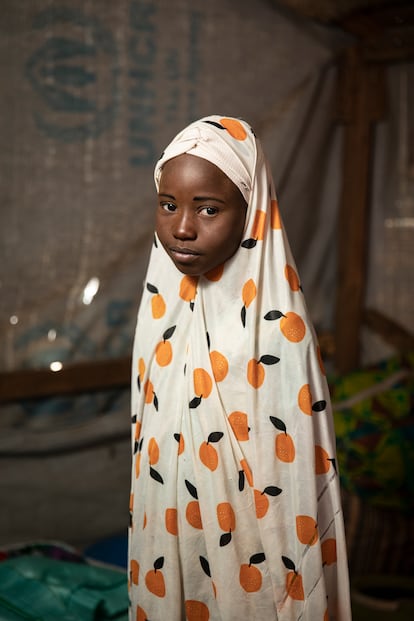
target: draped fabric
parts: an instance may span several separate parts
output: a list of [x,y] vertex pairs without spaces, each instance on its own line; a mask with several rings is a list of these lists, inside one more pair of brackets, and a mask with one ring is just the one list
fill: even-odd
[[155,168],[156,185],[166,160],[186,152],[213,161],[236,184],[248,202],[244,233],[239,249],[226,263],[199,277],[190,277],[178,271],[155,236],[138,317],[133,356],[132,385],[132,438],[133,450],[129,560],[131,619],[158,621],[207,621],[260,620],[345,621],[350,619],[348,575],[333,426],[329,396],[319,348],[308,316],[299,277],[285,234],[269,167],[254,133],[244,121],[212,115],[189,126],[172,141]]

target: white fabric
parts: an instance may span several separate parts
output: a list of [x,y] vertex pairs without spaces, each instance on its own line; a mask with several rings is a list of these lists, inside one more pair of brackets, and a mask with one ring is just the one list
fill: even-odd
[[[192,150],[217,164],[222,161],[217,153],[230,154],[222,168],[227,175],[235,166],[248,172],[249,202],[242,244],[234,256],[220,269],[195,279],[179,273],[155,237],[138,318],[134,348],[132,388],[133,452],[130,547],[129,551],[131,619],[158,621],[203,621],[261,620],[344,621],[351,620],[346,553],[329,395],[317,345],[279,213],[271,175],[259,142],[246,123],[214,116],[197,122],[176,137],[156,166],[155,179],[167,158]],[[246,130],[243,141],[232,136],[239,123]],[[154,306],[164,300],[165,312],[154,314]],[[194,128],[200,128],[194,144]],[[205,120],[224,125],[221,129]],[[208,378],[199,386],[201,375]],[[195,517],[199,508],[201,524]]]

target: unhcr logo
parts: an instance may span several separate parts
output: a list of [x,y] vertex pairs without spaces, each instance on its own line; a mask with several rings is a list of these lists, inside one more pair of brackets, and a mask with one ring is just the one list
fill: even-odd
[[73,142],[97,137],[112,125],[116,116],[118,96],[118,58],[116,46],[111,33],[95,18],[89,17],[77,10],[65,8],[51,8],[36,15],[33,27],[42,35],[42,43],[33,53],[26,63],[26,75],[37,95],[36,107],[33,113],[35,121],[40,130],[49,137],[66,142]]

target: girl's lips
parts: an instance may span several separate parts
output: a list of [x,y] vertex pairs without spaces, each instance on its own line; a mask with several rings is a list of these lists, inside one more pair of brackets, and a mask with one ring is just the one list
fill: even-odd
[[196,259],[200,254],[191,249],[186,248],[170,247],[170,252],[177,260],[185,262],[191,261]]

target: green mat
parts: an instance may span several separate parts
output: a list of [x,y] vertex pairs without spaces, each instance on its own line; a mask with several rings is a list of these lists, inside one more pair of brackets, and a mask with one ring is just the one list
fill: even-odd
[[64,621],[128,621],[127,573],[81,563],[76,563],[32,556],[21,556],[0,562],[0,621],[16,621],[20,620],[37,621],[54,621],[58,619]]

